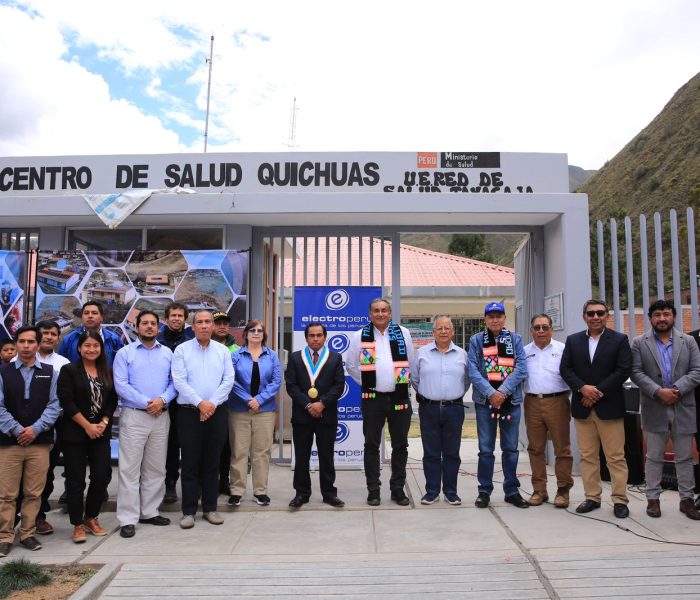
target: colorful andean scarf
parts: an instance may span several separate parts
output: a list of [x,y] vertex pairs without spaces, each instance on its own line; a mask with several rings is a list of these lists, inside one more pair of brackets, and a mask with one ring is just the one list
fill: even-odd
[[[410,372],[406,344],[399,325],[390,320],[387,331],[391,350],[395,379],[395,394],[400,400],[408,399],[408,391],[410,380]],[[375,390],[376,386],[376,347],[374,337],[374,326],[370,322],[362,330],[361,337],[360,364],[362,388],[362,398],[376,398]]]
[[[483,336],[483,355],[485,370],[489,381],[494,389],[498,389],[515,368],[515,354],[511,331],[503,329],[497,340],[489,329],[485,329]],[[510,421],[510,411],[512,404],[509,396],[499,409],[492,409],[491,418]]]

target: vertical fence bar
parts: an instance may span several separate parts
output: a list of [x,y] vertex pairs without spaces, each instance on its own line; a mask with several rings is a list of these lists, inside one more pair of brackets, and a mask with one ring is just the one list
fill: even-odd
[[654,215],[655,252],[657,288],[656,293],[657,299],[663,299],[665,295],[664,286],[663,252],[662,243],[661,216],[657,211]]
[[623,332],[623,321],[620,309],[619,282],[618,246],[617,231],[617,226],[616,219],[610,219],[611,251],[613,294],[613,304],[615,320],[615,330]]
[[329,280],[330,272],[330,237],[326,235],[325,240],[325,278],[324,285],[330,286],[330,278]]
[[677,213],[675,209],[671,209],[670,214],[672,265],[673,289],[673,293],[674,303],[676,307],[681,308],[681,295],[680,272],[680,263],[678,237],[678,232]]
[[303,240],[303,254],[302,258],[303,262],[303,285],[306,286],[308,285],[307,275],[308,269],[308,237],[304,235]]
[[625,232],[626,262],[626,277],[628,313],[628,335],[631,340],[635,337],[636,324],[635,321],[635,305],[634,296],[635,294],[633,272],[633,257],[632,234],[632,225],[630,217],[626,216],[624,220]]
[[696,330],[700,328],[700,316],[698,312],[698,288],[697,265],[697,260],[695,240],[694,212],[692,207],[688,207],[686,211],[687,219],[688,252],[689,270],[689,279],[692,329]]
[[649,284],[648,261],[648,252],[647,225],[646,216],[642,214],[639,218],[640,226],[640,246],[641,264],[642,286],[642,296],[644,332],[649,326],[648,313],[649,303]]
[[380,236],[381,244],[380,259],[381,269],[381,273],[380,284],[382,288],[382,294],[384,294],[385,280],[385,238]]
[[315,262],[314,267],[314,285],[317,286],[319,285],[318,275],[319,277],[319,238],[315,236],[314,241],[314,258]]
[[[277,290],[277,331],[278,335],[277,344],[277,351],[278,359],[283,354],[284,344],[284,309],[285,289],[284,285],[285,259],[285,237],[280,235],[279,239],[280,245],[279,268]],[[278,400],[280,429],[279,444],[279,459],[284,458],[284,442],[285,414],[284,397],[282,392],[278,392],[277,398]],[[274,242],[272,247],[274,248]]]
[[605,266],[604,239],[603,222],[599,220],[597,222],[597,232],[598,266],[599,288],[599,298],[606,302]]
[[369,280],[369,285],[372,286],[374,285],[374,236],[369,236],[369,273],[370,271]]
[[359,238],[358,264],[358,285],[361,286],[363,285],[363,243],[364,239],[362,235],[360,235]]
[[347,257],[348,279],[348,286],[352,286],[352,238],[349,234],[347,237]]
[[341,249],[340,236],[336,236],[336,285],[340,285],[341,265]]

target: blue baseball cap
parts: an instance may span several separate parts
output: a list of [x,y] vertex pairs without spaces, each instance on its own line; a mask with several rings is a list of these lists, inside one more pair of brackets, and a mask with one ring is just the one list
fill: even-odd
[[505,314],[505,308],[503,304],[498,302],[492,302],[487,304],[484,310],[484,316],[491,312],[499,312]]

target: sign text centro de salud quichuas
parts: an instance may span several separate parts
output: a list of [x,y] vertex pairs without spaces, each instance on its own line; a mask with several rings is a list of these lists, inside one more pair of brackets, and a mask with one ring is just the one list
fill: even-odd
[[0,159],[0,192],[4,195],[52,195],[70,193],[103,193],[131,189],[161,189],[188,188],[202,192],[223,191],[251,192],[318,191],[368,192],[499,193],[568,192],[567,155],[487,152],[418,152],[414,153],[288,153],[202,154],[118,156],[33,157]]

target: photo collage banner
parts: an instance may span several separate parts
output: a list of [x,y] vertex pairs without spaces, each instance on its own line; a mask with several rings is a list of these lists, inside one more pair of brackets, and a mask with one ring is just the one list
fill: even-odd
[[9,251],[0,251],[0,342],[13,337],[16,332],[24,323],[25,289],[27,278],[27,254],[23,252]]

